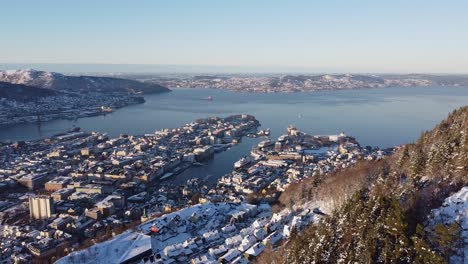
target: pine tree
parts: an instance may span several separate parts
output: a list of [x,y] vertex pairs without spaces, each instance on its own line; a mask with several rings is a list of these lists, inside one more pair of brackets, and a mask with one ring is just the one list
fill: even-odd
[[443,163],[442,156],[442,152],[441,148],[440,143],[436,142],[436,143],[432,145],[428,155],[428,160],[427,160],[429,172],[434,175],[439,173]]
[[430,245],[426,241],[427,239],[423,228],[419,223],[416,227],[415,235],[411,239],[413,246],[414,250],[413,259],[413,263],[418,264],[424,264],[428,263],[439,264],[445,263],[445,260],[438,254],[433,250],[432,250]]
[[453,222],[447,226],[439,223],[434,226],[433,240],[437,246],[440,252],[444,257],[446,261],[449,261],[449,257],[457,253],[457,249],[461,248],[461,231],[459,226],[457,222]]
[[401,152],[400,156],[398,157],[397,164],[398,167],[401,168],[409,158],[409,154],[408,145],[404,145],[403,150]]
[[417,149],[413,151],[410,161],[410,171],[412,176],[419,176],[423,173],[425,166],[425,161],[424,154],[420,146]]

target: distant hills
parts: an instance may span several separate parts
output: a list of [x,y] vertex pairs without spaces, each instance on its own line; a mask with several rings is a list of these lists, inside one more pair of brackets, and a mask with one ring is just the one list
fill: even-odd
[[[59,91],[78,93],[89,92],[114,93],[141,94],[147,94],[171,91],[169,89],[158,84],[141,82],[140,81],[124,79],[108,77],[80,76],[69,76],[53,72],[39,71],[31,69],[27,69],[25,70],[14,70],[0,71],[0,82],[15,84],[19,84],[34,87]],[[22,86],[22,91],[30,90]],[[10,88],[18,88],[21,86],[10,86]],[[6,89],[5,84],[3,89]]]
[[71,119],[107,114],[110,110],[104,111],[102,109],[116,109],[135,104],[145,103],[144,95],[149,94],[167,92],[171,90],[158,84],[120,78],[85,76],[69,76],[58,73],[28,69],[26,70],[14,70],[0,71],[0,126],[10,126],[23,123],[32,123],[43,122],[56,119]]
[[245,92],[292,92],[349,89],[393,87],[458,86],[468,86],[468,75],[429,75],[419,74],[385,75],[363,74],[321,74],[317,75],[309,74],[296,75],[262,74],[250,74],[236,75],[216,74],[218,75],[174,76],[165,76],[135,75],[134,77],[127,75],[128,78],[140,78],[169,87],[198,88],[211,88],[224,89]]
[[16,84],[5,82],[0,82],[0,98],[5,98],[9,100],[23,101],[27,101],[33,98],[37,98],[57,95],[61,93],[61,92],[50,89],[47,89],[29,86],[21,84]]

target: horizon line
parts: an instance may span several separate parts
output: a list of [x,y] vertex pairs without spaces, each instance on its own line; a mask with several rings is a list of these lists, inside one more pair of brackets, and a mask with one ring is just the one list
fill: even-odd
[[[34,69],[26,65],[47,66],[104,66],[119,67],[146,66],[176,68],[196,68],[191,70],[185,69],[179,69],[179,72],[175,69],[143,70],[132,69],[120,70],[69,70],[39,70],[72,73],[108,73],[131,74],[198,74],[202,73],[219,74],[280,74],[284,73],[305,74],[355,74],[406,75],[468,75],[468,72],[448,72],[414,71],[353,71],[316,69],[314,70],[311,68],[322,68],[320,67],[310,67],[278,66],[226,65],[192,64],[173,64],[139,63],[90,63],[74,62],[70,63],[58,62],[33,62],[29,63],[25,62],[0,62],[0,70]],[[2,66],[21,66],[19,67],[7,69]],[[229,67],[237,72],[228,72]],[[210,70],[203,70],[203,68],[213,68]],[[220,68],[218,71],[215,68]]]

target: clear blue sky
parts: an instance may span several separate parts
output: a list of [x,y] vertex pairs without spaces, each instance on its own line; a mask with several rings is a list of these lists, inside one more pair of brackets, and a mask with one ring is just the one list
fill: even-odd
[[243,67],[247,69],[260,69],[347,72],[413,72],[468,73],[468,1],[394,0],[384,1],[376,0],[310,1],[200,0],[135,1],[101,0],[57,1],[41,0],[1,1],[0,10],[0,63],[78,63],[188,65],[211,65]]

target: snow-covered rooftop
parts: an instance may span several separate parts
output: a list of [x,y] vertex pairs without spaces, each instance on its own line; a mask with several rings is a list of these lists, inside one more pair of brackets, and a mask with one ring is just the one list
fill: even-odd
[[150,236],[135,232],[125,232],[110,240],[102,243],[97,244],[89,248],[80,251],[74,252],[56,262],[58,264],[71,264],[75,263],[86,264],[95,264],[93,263],[110,264],[121,263],[125,261],[148,252],[151,251],[151,240]]

